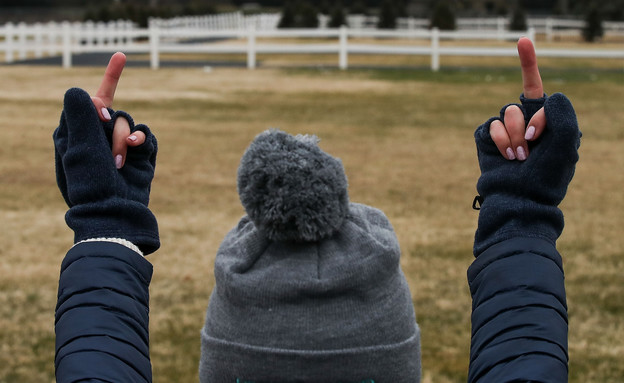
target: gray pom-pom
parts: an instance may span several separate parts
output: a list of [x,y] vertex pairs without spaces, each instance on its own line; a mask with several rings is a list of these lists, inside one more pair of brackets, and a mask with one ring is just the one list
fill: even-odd
[[341,161],[322,151],[317,145],[318,139],[314,136],[293,136],[278,130],[268,130],[257,136],[243,155],[238,172],[238,191],[243,206],[256,227],[270,239],[277,241],[316,241],[330,236],[341,226],[349,208],[346,176]]

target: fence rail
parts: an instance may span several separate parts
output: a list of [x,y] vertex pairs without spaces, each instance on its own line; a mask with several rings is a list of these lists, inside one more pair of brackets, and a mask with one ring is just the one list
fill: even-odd
[[[536,33],[544,35],[547,41],[552,41],[559,37],[575,35],[580,36],[586,22],[582,20],[553,18],[550,17],[546,18],[527,18],[527,26],[536,30]],[[457,30],[466,31],[493,31],[502,32],[510,30],[511,20],[505,17],[497,17],[493,18],[460,18],[456,19]],[[378,22],[378,16],[351,15],[347,15],[347,27],[355,29],[376,29]],[[400,30],[409,29],[428,29],[430,25],[429,19],[413,18],[397,18],[396,28]],[[606,37],[624,37],[624,22],[604,21],[603,26]],[[319,19],[321,28],[326,28],[329,23],[329,17],[321,15]]]
[[[534,40],[536,31],[532,29],[522,32],[476,30],[460,31],[440,31],[436,29],[373,30],[347,28],[293,29],[257,28],[257,23],[248,23],[245,28],[215,30],[181,25],[180,23],[163,26],[161,22],[152,22],[149,29],[139,28],[127,21],[107,23],[55,23],[28,25],[21,23],[17,25],[9,24],[0,27],[0,52],[4,52],[6,62],[47,55],[62,55],[62,65],[66,68],[72,67],[72,56],[80,53],[123,51],[129,53],[144,53],[150,55],[150,66],[154,69],[160,68],[160,55],[170,53],[244,54],[247,58],[247,67],[251,69],[257,67],[257,54],[337,54],[340,69],[348,69],[348,55],[353,54],[401,55],[426,55],[431,57],[431,70],[440,70],[440,56],[517,56],[514,48],[467,46],[440,46],[440,40],[514,40],[527,35]],[[540,57],[567,57],[624,59],[624,50],[574,49],[537,49]],[[283,43],[272,41],[281,39],[327,39],[328,42]],[[359,38],[376,39],[375,43],[364,43],[351,40]],[[399,39],[407,42],[401,45],[387,43],[386,39]],[[413,38],[428,41],[427,45],[412,43]],[[260,43],[257,39],[272,39]]]
[[250,15],[245,15],[240,11],[238,12],[226,13],[213,15],[193,16],[181,16],[168,19],[153,18],[149,20],[150,26],[157,26],[164,29],[188,29],[221,30],[246,29],[253,26],[257,30],[268,30],[277,29],[281,15],[278,13],[266,13]]
[[[160,27],[179,28],[195,28],[215,30],[245,29],[253,25],[256,30],[264,30],[277,29],[281,17],[279,13],[272,14],[244,15],[240,11],[226,14],[199,16],[186,16],[163,20],[154,18],[153,22],[158,23]],[[527,18],[527,26],[536,30],[538,34],[545,35],[547,41],[552,41],[559,37],[575,35],[580,36],[585,24],[584,20],[553,18],[549,17],[546,18]],[[456,20],[457,29],[463,31],[494,31],[501,33],[510,30],[511,19],[504,17],[488,18],[460,18]],[[347,28],[359,30],[365,29],[370,30],[377,29],[379,17],[354,14],[347,16]],[[407,18],[397,18],[396,29],[404,30],[429,29],[430,20],[426,19],[409,17]],[[624,22],[605,21],[603,25],[606,36],[624,37]],[[318,16],[320,30],[329,28],[330,16],[321,14]]]

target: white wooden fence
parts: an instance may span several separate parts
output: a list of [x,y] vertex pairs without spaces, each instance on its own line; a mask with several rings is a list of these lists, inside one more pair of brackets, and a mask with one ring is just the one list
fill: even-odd
[[[257,54],[337,54],[337,65],[342,69],[348,69],[348,54],[397,55],[425,55],[431,57],[431,69],[435,71],[440,69],[440,56],[517,56],[516,48],[472,46],[465,46],[465,42],[458,43],[454,46],[440,45],[440,40],[517,40],[523,34],[535,39],[535,29],[526,32],[492,31],[440,31],[436,29],[388,30],[340,28],[336,29],[258,29],[255,23],[247,23],[247,28],[215,30],[177,25],[161,27],[160,23],[152,22],[149,29],[141,29],[128,22],[114,22],[105,24],[65,22],[61,24],[7,24],[0,28],[0,52],[4,52],[6,62],[11,62],[29,57],[38,57],[61,54],[63,67],[68,68],[72,66],[72,58],[74,54],[121,51],[128,53],[149,53],[151,68],[156,69],[160,67],[160,55],[168,53],[244,54],[247,58],[247,67],[251,69],[257,67]],[[538,55],[542,57],[571,57],[624,59],[624,50],[574,49],[542,49],[538,47]],[[325,42],[285,43],[275,42],[280,39],[312,39],[328,40]],[[364,44],[350,39],[363,37],[372,39],[373,43]],[[390,39],[400,39],[406,42],[402,45],[385,43]],[[429,45],[415,44],[409,40],[429,40]]]
[[[535,29],[536,33],[544,35],[547,41],[552,41],[559,37],[570,36],[581,36],[581,32],[585,25],[585,21],[581,20],[552,18],[527,18],[527,27]],[[495,31],[498,33],[504,32],[509,30],[511,22],[509,18],[503,17],[495,18],[460,18],[456,19],[457,30],[464,31]],[[375,29],[378,22],[378,16],[351,15],[347,15],[347,27],[357,29]],[[430,22],[428,19],[415,18],[398,18],[396,27],[400,30],[425,29],[429,28]],[[607,37],[624,37],[624,22],[620,22],[604,21],[603,28]],[[319,18],[321,28],[327,27],[329,20],[329,16],[321,15]]]
[[[234,12],[225,14],[200,16],[186,16],[169,19],[155,19],[151,21],[158,23],[161,28],[194,28],[216,30],[246,29],[252,25],[258,30],[270,30],[277,29],[281,15],[277,13],[271,14],[245,15],[241,12]],[[549,18],[527,18],[527,27],[535,29],[537,34],[545,35],[547,41],[552,41],[559,37],[570,36],[579,36],[586,23],[582,20],[566,19],[547,17]],[[495,18],[460,18],[456,19],[457,31],[495,31],[502,34],[510,29],[510,19],[505,17],[497,17]],[[351,29],[377,29],[378,16],[352,15],[347,15],[347,26]],[[425,18],[397,18],[397,30],[429,29],[430,21]],[[624,22],[611,22],[607,21],[602,24],[607,37],[624,37]],[[319,14],[319,29],[328,29],[330,16]]]
[[218,30],[231,30],[246,29],[253,26],[257,30],[272,30],[277,29],[281,17],[280,13],[245,15],[241,12],[233,12],[229,13],[197,16],[183,16],[167,19],[153,18],[149,20],[149,26],[157,26],[163,29],[174,29],[178,28],[191,29]]
[[22,23],[16,24],[8,23],[0,27],[0,52],[4,52],[4,62],[11,63],[17,60],[23,60],[31,56],[38,58],[63,54],[63,66],[71,67],[71,57],[72,53],[86,52],[109,51],[132,45],[144,34],[129,21],[116,21],[107,23],[96,23],[92,22],[78,23],[65,22],[61,23],[52,22],[43,24],[39,23],[29,25]]

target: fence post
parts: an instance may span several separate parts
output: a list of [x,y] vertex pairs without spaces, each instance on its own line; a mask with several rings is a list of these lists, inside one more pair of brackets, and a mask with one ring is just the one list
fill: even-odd
[[34,54],[36,58],[40,58],[43,56],[42,41],[42,35],[43,35],[41,23],[35,23],[34,26]]
[[57,30],[56,25],[51,21],[45,25],[44,41],[45,40],[44,46],[45,50],[44,51],[49,55],[55,55],[57,48],[57,34],[55,33]]
[[115,45],[116,43],[116,37],[115,39],[116,33],[116,22],[112,20],[105,24],[106,32],[106,39],[105,44],[108,45]]
[[8,63],[12,63],[14,60],[14,49],[13,45],[14,41],[14,24],[10,22],[5,25],[6,30],[5,41],[5,61]]
[[248,43],[247,46],[247,69],[256,69],[256,40],[255,25],[250,23],[247,28],[248,35],[247,36]]
[[132,45],[136,42],[135,41],[133,33],[134,29],[134,24],[132,21],[128,20],[126,23],[126,41],[125,41],[127,45]]
[[18,25],[18,56],[20,60],[25,60],[27,55],[27,27],[25,23],[21,21]]
[[95,37],[95,25],[93,21],[92,20],[88,20],[84,23],[86,42],[86,46],[90,48],[94,47]]
[[69,22],[65,21],[62,25],[62,42],[63,40],[62,66],[66,69],[71,68],[72,64],[72,51],[71,53],[72,45],[72,32],[71,27]]
[[497,20],[497,30],[498,40],[502,40],[505,38],[503,38],[505,31],[505,23],[506,19],[502,17],[498,17]]
[[440,68],[440,58],[439,41],[440,37],[438,28],[432,28],[431,33],[431,70],[437,72]]
[[552,42],[553,40],[553,19],[549,17],[546,20],[545,26],[545,30],[546,38],[547,42]]
[[153,70],[159,69],[159,48],[160,42],[159,29],[158,25],[154,20],[150,19],[149,26],[149,32],[150,54],[150,65]]
[[342,25],[339,30],[339,68],[342,70],[346,70],[348,67],[348,31],[346,26]]
[[536,30],[534,27],[530,27],[527,32],[527,37],[533,42],[534,46],[536,42]]

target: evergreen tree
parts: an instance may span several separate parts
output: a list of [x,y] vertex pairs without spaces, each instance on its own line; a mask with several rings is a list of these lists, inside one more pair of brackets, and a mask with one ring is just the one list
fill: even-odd
[[331,28],[338,28],[344,25],[347,25],[347,20],[345,12],[341,4],[338,4],[332,9],[328,26]]
[[286,2],[282,11],[280,20],[278,24],[278,28],[295,28],[295,20],[296,16],[294,7],[292,2]]
[[146,7],[141,6],[138,10],[137,13],[137,18],[136,22],[138,23],[140,27],[145,28],[147,28],[149,23],[150,14]]
[[391,0],[384,0],[381,6],[378,23],[378,29],[396,29],[396,18],[397,16],[395,6]]
[[393,3],[394,3],[395,13],[397,17],[403,18],[408,17],[408,10],[407,12],[408,5],[408,1],[406,0],[394,0]]
[[588,42],[592,42],[599,38],[603,37],[604,31],[602,25],[602,15],[598,7],[594,6],[588,10],[585,19],[586,24],[582,32],[584,39]]
[[330,5],[328,0],[323,0],[319,2],[319,12],[324,15],[330,15],[333,10],[333,9]]
[[431,18],[430,27],[432,28],[436,27],[442,30],[452,30],[456,29],[456,25],[455,14],[453,10],[446,0],[441,2],[437,2],[432,14]]
[[83,16],[83,21],[94,21],[98,18],[97,17],[96,11],[89,7],[86,11]]
[[111,11],[108,6],[102,6],[99,10],[96,15],[96,20],[99,21],[107,22],[112,20],[113,16]]
[[318,28],[319,24],[318,16],[318,12],[316,8],[311,4],[313,3],[304,2],[300,4],[300,8],[299,15],[300,17],[297,23],[299,27],[304,28]]
[[527,22],[526,13],[521,6],[516,6],[512,14],[510,25],[510,30],[515,31],[526,31],[528,27]]
[[286,1],[284,6],[280,20],[278,24],[278,28],[317,28],[319,24],[318,15],[318,10],[310,2],[304,1],[299,1],[295,3]]
[[605,15],[607,20],[614,21],[624,21],[624,0],[610,0],[606,6],[606,13]]
[[367,15],[368,13],[368,9],[366,5],[363,1],[359,0],[355,0],[349,8],[349,13],[352,14]]

